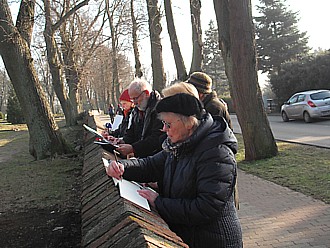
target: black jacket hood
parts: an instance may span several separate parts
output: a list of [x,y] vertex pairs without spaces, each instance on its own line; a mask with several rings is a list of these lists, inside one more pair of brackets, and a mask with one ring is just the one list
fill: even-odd
[[[193,149],[197,146],[201,151],[206,150],[215,145],[225,145],[230,148],[233,153],[236,154],[238,150],[237,140],[233,132],[229,127],[227,123],[221,116],[212,117],[209,113],[205,113],[203,117],[199,126],[188,140],[184,142],[184,149],[186,153]],[[207,136],[208,137],[206,140],[203,138]]]

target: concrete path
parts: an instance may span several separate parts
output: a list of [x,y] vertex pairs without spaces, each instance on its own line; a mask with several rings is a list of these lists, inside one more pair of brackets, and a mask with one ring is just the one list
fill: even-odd
[[240,202],[240,209],[238,212],[242,226],[243,232],[244,248],[265,247],[272,247],[305,248],[309,247],[326,248],[330,248],[330,205],[286,188],[267,181],[239,170],[238,182]]

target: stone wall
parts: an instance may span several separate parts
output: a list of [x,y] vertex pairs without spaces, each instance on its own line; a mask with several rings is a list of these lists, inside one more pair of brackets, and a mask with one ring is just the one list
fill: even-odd
[[[189,247],[182,242],[180,238],[170,231],[167,225],[155,211],[148,211],[120,197],[118,188],[114,186],[113,182],[106,174],[101,158],[103,157],[111,159],[113,155],[104,151],[101,146],[93,144],[94,137],[90,132],[85,132],[85,150],[82,183],[82,194],[81,198],[82,212],[82,247],[119,247],[117,248],[129,247]],[[91,127],[96,129],[96,125],[93,116],[89,116],[86,124]]]

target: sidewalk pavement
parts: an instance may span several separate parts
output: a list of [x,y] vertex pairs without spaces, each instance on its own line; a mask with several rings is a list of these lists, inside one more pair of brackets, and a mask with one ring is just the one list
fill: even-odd
[[330,248],[330,205],[273,183],[262,179],[239,170],[238,179],[238,183],[240,203],[240,208],[238,211],[239,217],[242,225],[243,233],[244,248],[265,247],[272,247],[305,248],[309,247],[326,248]]
[[[238,212],[243,231],[244,248],[266,247],[273,248],[305,248],[309,247],[318,248],[330,248],[330,205],[314,199],[310,197],[252,175],[248,174],[241,170],[238,171],[238,183],[240,203],[240,208]],[[98,127],[102,127],[105,122],[108,121],[109,117],[100,115],[95,118]]]

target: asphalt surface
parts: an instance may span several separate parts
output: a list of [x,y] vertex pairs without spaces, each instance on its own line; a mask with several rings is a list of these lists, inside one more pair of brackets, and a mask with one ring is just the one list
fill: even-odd
[[[283,122],[281,117],[278,113],[278,115],[268,115],[269,123],[275,139],[282,141],[311,145],[319,147],[330,148],[330,118],[326,119],[317,121],[310,123],[306,123],[301,120],[292,120],[288,122]],[[230,115],[235,133],[241,133],[241,129],[238,122],[236,115]]]

